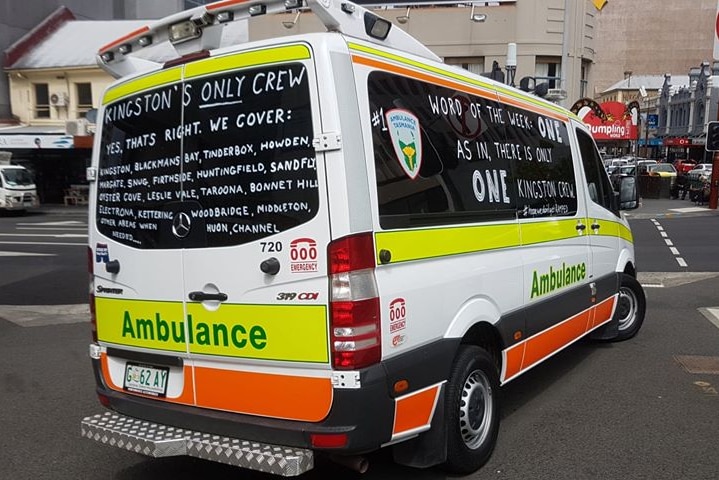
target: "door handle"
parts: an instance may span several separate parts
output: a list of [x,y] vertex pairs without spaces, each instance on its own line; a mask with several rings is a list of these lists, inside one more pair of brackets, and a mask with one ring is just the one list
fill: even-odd
[[578,223],[575,228],[579,231],[584,231],[586,229],[586,225],[582,223]]
[[191,301],[195,301],[199,302],[204,301],[218,301],[222,302],[227,300],[228,296],[222,292],[214,293],[208,293],[200,291],[194,291],[190,292],[188,296]]
[[596,230],[600,229],[601,225],[600,224],[595,222],[596,223],[592,223],[591,228],[592,230]]

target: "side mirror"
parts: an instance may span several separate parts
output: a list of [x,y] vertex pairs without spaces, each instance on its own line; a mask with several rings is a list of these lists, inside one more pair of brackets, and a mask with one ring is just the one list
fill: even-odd
[[639,193],[637,187],[636,176],[625,176],[619,178],[618,190],[619,196],[619,206],[620,210],[632,210],[639,207]]

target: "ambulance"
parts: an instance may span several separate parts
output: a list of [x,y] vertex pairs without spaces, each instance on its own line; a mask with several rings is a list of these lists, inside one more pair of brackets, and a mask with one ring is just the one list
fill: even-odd
[[[622,211],[639,206],[635,178],[625,177],[614,192],[588,128],[572,113],[536,96],[444,64],[434,53],[390,22],[351,2],[340,0],[224,0],[169,16],[121,38],[98,51],[99,64],[119,79],[103,93],[91,167],[88,258],[93,341],[89,348],[100,403],[108,409],[80,421],[84,438],[154,457],[188,455],[284,476],[299,475],[313,468],[316,459],[326,457],[365,472],[369,454],[387,448],[399,464],[465,474],[478,470],[490,458],[500,431],[500,388],[582,338],[621,342],[636,335],[644,320],[646,299],[637,278],[632,233]],[[254,16],[299,10],[317,17],[328,31],[224,45],[222,31],[234,22],[252,22]],[[176,53],[165,64],[150,62],[141,52],[160,44]]]

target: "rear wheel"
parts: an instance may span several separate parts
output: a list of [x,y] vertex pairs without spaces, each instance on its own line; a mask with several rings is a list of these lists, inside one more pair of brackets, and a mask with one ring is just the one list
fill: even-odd
[[447,459],[442,468],[452,473],[467,474],[474,472],[488,461],[496,443],[499,429],[499,380],[496,366],[490,354],[480,347],[467,345],[461,347],[456,358],[447,388],[446,408],[447,430]]
[[615,317],[618,321],[618,325],[619,335],[612,341],[623,341],[634,337],[642,326],[645,315],[646,307],[646,298],[642,287],[635,278],[627,274],[623,274],[619,294],[618,303],[615,312]]

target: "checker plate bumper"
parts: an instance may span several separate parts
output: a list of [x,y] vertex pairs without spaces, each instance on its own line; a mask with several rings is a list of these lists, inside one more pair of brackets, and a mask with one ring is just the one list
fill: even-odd
[[313,468],[313,454],[311,450],[260,443],[208,434],[190,430],[177,428],[145,421],[110,412],[85,417],[81,422],[81,430],[83,437],[105,444],[153,457],[164,457],[186,455],[283,476],[297,476]]

